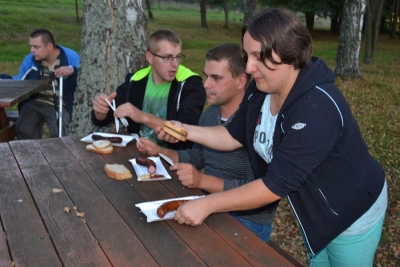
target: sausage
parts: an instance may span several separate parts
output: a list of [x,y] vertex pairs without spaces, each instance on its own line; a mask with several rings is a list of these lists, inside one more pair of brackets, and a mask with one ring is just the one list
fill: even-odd
[[94,134],[92,134],[92,139],[96,141],[97,140],[108,140],[112,143],[122,143],[122,138],[120,137],[108,137],[100,135]]
[[139,165],[144,166],[148,168],[149,174],[152,174],[156,172],[156,163],[150,159],[146,158],[148,157],[143,157],[139,156],[136,159],[136,163]]
[[169,201],[164,203],[158,207],[157,212],[157,216],[158,214],[159,218],[164,218],[164,217],[168,212],[177,210],[178,208],[189,200],[172,200],[174,201]]

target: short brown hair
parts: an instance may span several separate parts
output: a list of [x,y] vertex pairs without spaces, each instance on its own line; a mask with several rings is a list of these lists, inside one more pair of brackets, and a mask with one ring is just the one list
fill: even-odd
[[150,34],[149,38],[148,43],[147,51],[155,53],[159,51],[161,49],[158,47],[158,43],[163,40],[165,40],[172,44],[177,46],[181,46],[182,44],[181,39],[172,31],[168,29],[160,29]]
[[[265,59],[266,59],[274,64],[286,64],[294,66],[295,69],[302,69],[311,61],[312,53],[312,42],[310,33],[306,27],[301,22],[294,12],[287,9],[279,8],[275,8],[273,9],[268,9],[256,15],[242,27],[242,41],[245,33],[248,32],[253,39],[261,43],[260,59],[265,63]],[[272,56],[272,50],[281,58],[281,62],[276,62]],[[247,58],[245,54],[245,59],[247,62]]]
[[243,58],[243,50],[241,44],[229,43],[224,43],[214,47],[207,52],[206,57],[206,61],[215,61],[219,62],[222,60],[227,60],[228,65],[228,69],[231,73],[233,78],[235,78],[242,74],[246,74],[247,78],[248,83],[251,77],[250,75],[246,73],[246,64]]
[[45,29],[38,29],[36,30],[30,34],[31,39],[32,38],[36,38],[40,36],[42,38],[42,42],[46,45],[49,43],[52,43],[53,47],[57,47],[56,46],[55,40],[51,32]]

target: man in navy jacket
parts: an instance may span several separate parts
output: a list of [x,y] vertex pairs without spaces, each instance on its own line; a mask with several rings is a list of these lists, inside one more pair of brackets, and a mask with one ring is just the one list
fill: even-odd
[[[43,29],[39,29],[30,34],[30,41],[31,53],[25,57],[20,67],[18,75],[14,76],[3,74],[0,75],[0,79],[29,80],[49,80],[50,76],[45,73],[49,71],[54,72],[55,78],[55,94],[59,94],[58,85],[60,77],[63,77],[63,102],[62,135],[68,135],[69,122],[72,115],[72,111],[74,96],[77,84],[77,77],[80,60],[79,55],[74,51],[68,48],[56,45],[54,37],[48,30]],[[43,132],[43,126],[46,121],[48,125],[50,137],[54,137],[58,136],[58,127],[56,111],[54,106],[53,89],[53,85],[46,89],[30,97],[19,105],[19,117],[16,124],[16,132],[18,140],[27,139],[38,139],[42,138]]]

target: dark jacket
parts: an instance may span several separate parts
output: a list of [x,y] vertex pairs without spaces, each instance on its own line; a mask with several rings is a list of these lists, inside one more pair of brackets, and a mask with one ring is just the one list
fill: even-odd
[[[181,65],[178,70],[177,77],[172,81],[168,97],[167,108],[167,120],[176,120],[188,124],[196,125],[202,113],[206,99],[205,91],[203,86],[201,77]],[[125,82],[117,88],[116,106],[129,102],[136,107],[141,110],[145,94],[148,77],[148,73],[152,70],[148,67],[134,73],[128,73],[125,78]],[[105,120],[100,121],[95,118],[94,111],[92,111],[92,120],[94,124],[101,127],[106,126],[114,121],[113,111],[110,109]],[[168,147],[174,149],[186,149],[192,146],[193,142],[179,142],[175,144],[168,144]],[[129,125],[127,130],[131,133],[139,133],[139,124],[127,118]],[[186,73],[190,72],[192,74],[181,76],[182,72]],[[138,73],[146,75],[141,75],[136,79]]]
[[257,120],[266,94],[257,90],[254,82],[250,85],[235,117],[227,127],[232,136],[245,146],[249,152],[250,161],[255,170],[256,177],[262,177],[264,183],[271,191],[283,198],[287,196],[304,235],[304,239],[311,254],[315,255],[365,213],[377,199],[383,187],[385,179],[384,171],[377,162],[369,153],[358,126],[344,97],[334,83],[334,73],[319,59],[313,58],[312,62],[301,71],[292,89],[278,114],[273,140],[273,160],[268,166],[256,153],[253,146],[253,137]]
[[[74,51],[68,48],[58,45],[55,46],[60,50],[60,66],[69,66],[73,67],[74,71],[73,75],[63,78],[63,100],[70,115],[72,117],[74,97],[74,94],[76,90],[77,82],[78,70],[80,62],[80,58],[78,54]],[[36,61],[32,54],[28,54],[23,61],[19,70],[19,75],[13,76],[2,74],[0,76],[1,79],[28,80],[40,80],[41,61]],[[35,94],[23,102],[19,104],[19,110],[25,102],[35,100],[38,96],[38,94]],[[57,77],[58,85],[60,80]]]

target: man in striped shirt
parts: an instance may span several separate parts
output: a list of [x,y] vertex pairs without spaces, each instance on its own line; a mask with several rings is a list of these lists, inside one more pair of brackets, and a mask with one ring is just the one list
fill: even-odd
[[[195,143],[191,149],[177,151],[161,147],[145,138],[141,138],[141,144],[137,144],[139,151],[146,154],[154,156],[162,153],[170,157],[175,164],[170,169],[176,171],[179,179],[185,187],[202,189],[206,194],[228,190],[242,185],[256,179],[249,163],[246,149],[242,148],[234,151],[217,151]],[[226,43],[215,47],[207,52],[204,73],[205,77],[204,86],[209,106],[201,116],[199,122],[199,126],[214,126],[227,124],[234,116],[244,95],[246,87],[249,81],[249,77],[245,72],[246,65],[242,58],[242,50],[239,44]],[[252,210],[232,212],[233,216],[264,241],[268,242],[272,229],[272,222],[276,212],[277,205],[271,205]]]

